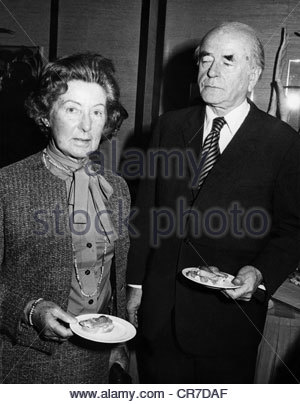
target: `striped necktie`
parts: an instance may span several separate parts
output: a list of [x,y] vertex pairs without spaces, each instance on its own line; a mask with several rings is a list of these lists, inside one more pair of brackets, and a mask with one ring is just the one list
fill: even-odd
[[212,129],[206,138],[202,149],[201,158],[202,168],[199,176],[198,189],[202,186],[207,176],[217,160],[220,154],[219,143],[220,132],[222,128],[226,122],[223,117],[216,117],[213,121]]

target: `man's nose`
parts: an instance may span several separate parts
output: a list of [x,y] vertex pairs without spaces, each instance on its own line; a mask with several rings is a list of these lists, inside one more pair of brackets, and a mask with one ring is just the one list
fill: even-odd
[[215,77],[219,75],[220,71],[220,69],[218,63],[215,61],[213,61],[207,72],[207,75],[210,77]]
[[91,131],[90,130],[92,125],[91,118],[89,114],[84,112],[81,117],[80,126],[81,129],[85,132]]

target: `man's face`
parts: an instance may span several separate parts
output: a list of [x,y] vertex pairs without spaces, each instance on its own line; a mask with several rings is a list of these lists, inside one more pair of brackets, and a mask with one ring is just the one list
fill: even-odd
[[248,92],[252,91],[259,77],[259,69],[251,67],[251,45],[248,38],[242,33],[225,31],[221,30],[212,32],[205,40],[200,51],[198,81],[200,92],[204,102],[216,109],[219,115],[224,115],[240,105],[246,98]]

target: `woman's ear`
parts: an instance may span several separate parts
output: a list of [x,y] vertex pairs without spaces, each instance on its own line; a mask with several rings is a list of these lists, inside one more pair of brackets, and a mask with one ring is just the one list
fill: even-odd
[[42,120],[43,124],[47,127],[50,127],[50,124],[48,119],[44,118],[42,118]]

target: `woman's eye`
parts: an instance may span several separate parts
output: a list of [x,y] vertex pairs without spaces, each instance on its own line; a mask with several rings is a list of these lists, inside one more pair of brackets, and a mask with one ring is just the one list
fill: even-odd
[[67,107],[66,110],[67,113],[70,114],[78,114],[80,112],[77,108],[73,107]]
[[94,110],[93,113],[96,117],[102,117],[103,115],[103,111],[101,110]]

